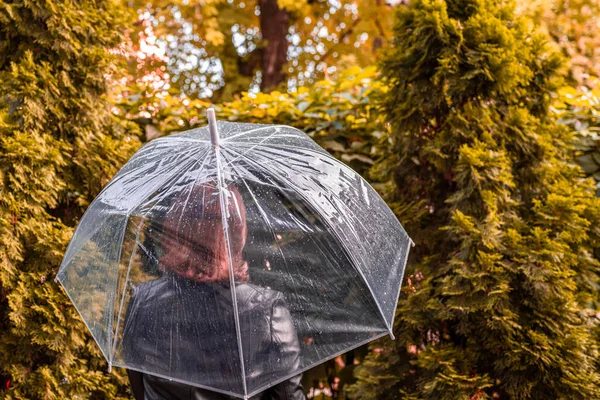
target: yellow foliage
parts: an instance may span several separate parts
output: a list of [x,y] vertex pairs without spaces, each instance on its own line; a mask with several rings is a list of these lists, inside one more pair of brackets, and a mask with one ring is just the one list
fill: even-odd
[[288,11],[293,12],[304,11],[308,5],[308,2],[305,0],[277,0],[277,2],[280,8],[285,9]]
[[[383,90],[382,84],[375,80],[377,72],[375,67],[363,68],[353,67],[340,73],[339,79],[318,81],[311,88],[301,87],[295,92],[287,93],[276,91],[269,93],[251,93],[245,92],[232,101],[214,105],[218,118],[232,121],[262,123],[273,123],[294,126],[304,131],[335,156],[345,161],[358,171],[364,174],[371,165],[385,127],[380,113],[377,111],[371,96]],[[124,114],[133,118],[144,110],[152,110],[152,124],[163,134],[206,125],[205,112],[212,105],[206,101],[178,96],[140,98],[138,102],[122,105]],[[177,122],[183,120],[183,125]]]

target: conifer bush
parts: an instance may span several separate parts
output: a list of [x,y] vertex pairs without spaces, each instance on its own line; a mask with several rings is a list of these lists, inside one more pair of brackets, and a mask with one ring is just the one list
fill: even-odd
[[388,87],[383,106],[391,125],[388,148],[372,171],[377,179],[387,181],[385,196],[416,243],[404,281],[395,324],[396,341],[387,340],[373,345],[370,355],[357,372],[358,382],[351,389],[352,399],[507,399],[555,399],[600,398],[595,303],[599,265],[591,249],[600,242],[600,202],[594,195],[594,184],[572,160],[571,132],[548,112],[551,95],[559,83],[561,58],[524,18],[514,16],[514,2],[499,0],[413,0],[405,7],[398,7],[394,44],[382,63],[383,81]]
[[133,153],[139,144],[136,125],[118,120],[112,113],[106,97],[108,77],[115,72],[115,60],[109,51],[120,43],[120,25],[123,12],[114,2],[105,0],[64,2],[11,0],[0,3],[0,314],[0,398],[17,399],[46,399],[121,398],[128,395],[122,374],[109,375],[96,345],[71,304],[54,279],[74,226],[90,201]]

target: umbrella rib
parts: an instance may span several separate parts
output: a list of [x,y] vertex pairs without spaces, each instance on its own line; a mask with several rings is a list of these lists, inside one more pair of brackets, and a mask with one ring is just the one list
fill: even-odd
[[284,125],[267,125],[265,126],[245,131],[239,133],[222,139],[222,142],[229,142],[231,138],[232,139],[240,136],[249,134],[250,133],[256,132],[267,129],[285,127]]
[[187,142],[204,143],[210,143],[210,141],[205,139],[197,139],[189,137],[177,137],[173,135],[170,135],[166,136],[154,139],[152,142],[155,142],[160,141],[161,143],[164,141],[172,142],[173,141],[183,141]]
[[[243,153],[239,153],[236,158],[232,159],[234,160],[229,160],[228,163],[229,164],[233,163],[235,161],[244,154],[251,151],[256,147],[261,145],[264,142],[269,139],[277,133],[279,132],[277,131],[259,141],[261,142],[255,143],[250,143],[253,145]],[[237,143],[241,143],[239,142],[234,142]]]
[[[252,133],[261,130],[262,128],[261,129],[257,129],[246,131],[236,135],[231,136],[227,138],[229,143],[256,143],[251,141],[246,140],[242,142],[236,141],[229,141],[229,139],[235,138],[244,134]],[[307,135],[306,134],[298,129],[289,126],[283,125],[269,125],[269,127],[278,128],[286,128],[289,132],[289,130],[298,131],[305,135]],[[299,135],[288,133],[281,133],[281,134],[277,136],[280,138],[284,138],[288,137],[297,138],[298,136]],[[252,137],[249,139],[254,139],[259,137]]]
[[[259,142],[261,143],[243,142],[231,142],[231,144],[235,144],[237,146],[251,145],[252,144],[254,148],[258,145],[273,147],[277,149],[283,148],[286,149],[295,150],[299,152],[304,152],[304,151],[312,153],[329,158],[337,162],[341,162],[340,161],[327,152],[322,152],[316,149],[311,148],[307,147],[299,147],[282,144],[267,143]],[[251,152],[252,149],[246,150]]]
[[132,249],[132,253],[129,260],[128,267],[123,290],[119,307],[119,312],[113,340],[112,349],[110,354],[109,367],[110,369],[112,366],[112,362],[116,350],[116,346],[118,335],[118,331],[120,324],[126,290],[127,283],[129,279],[131,269],[131,265],[136,254],[137,250],[141,228],[144,220],[142,218],[139,223],[137,228],[134,248]]
[[[407,262],[411,247],[415,245],[411,238],[407,236],[409,240],[409,241],[408,245],[406,249],[406,253],[403,262],[404,269],[403,269],[401,274],[400,281],[396,298],[396,304],[397,306],[398,302],[400,296],[404,274],[406,267]],[[395,319],[395,312],[392,316],[392,317],[390,325],[392,330],[393,330],[394,323]],[[393,333],[390,333],[391,337],[395,340]]]
[[[295,156],[287,152],[283,154],[274,154],[267,151],[271,151],[269,150],[263,149],[259,154],[268,160],[264,164],[291,160],[298,161],[304,161],[292,156]],[[244,156],[252,150],[252,149],[247,150],[241,153],[230,147],[226,147],[228,148],[223,148],[224,151],[228,151],[233,154],[235,158],[231,160],[227,160],[227,164],[228,166],[238,159],[242,156]],[[336,158],[330,157],[337,162],[339,162]],[[321,153],[315,153],[318,155]],[[287,163],[286,166],[290,166]],[[247,159],[249,157],[244,157]]]
[[231,290],[234,315],[234,319],[236,330],[238,349],[244,395],[244,399],[248,398],[247,394],[248,392],[247,388],[246,377],[243,353],[241,333],[235,286],[235,281],[231,254],[230,241],[227,220],[227,215],[226,200],[224,196],[223,179],[221,172],[221,162],[220,147],[216,146],[214,148],[216,158],[217,170],[217,181],[219,192],[219,196],[221,211],[221,215],[226,244],[226,250],[228,261],[230,280],[230,290]]
[[[308,156],[304,152],[312,153],[315,156],[321,156],[330,160],[322,160],[324,163],[330,161],[334,162],[343,166],[346,165],[328,153],[322,153],[316,150],[308,148],[295,148],[291,146],[271,144],[264,144],[263,147],[274,147],[274,149],[261,149],[267,159],[268,163],[278,162],[284,160],[290,160],[305,161],[298,157]],[[241,156],[251,152],[256,152],[255,147],[259,144],[256,144],[249,149],[243,152],[239,152],[237,157],[230,162],[232,162]],[[279,148],[297,150],[297,154],[294,154],[290,151],[276,152]],[[234,152],[234,149],[228,148],[227,150]]]
[[[391,337],[394,337],[391,326],[389,326],[382,309],[376,296],[375,295],[371,286],[367,280],[362,270],[357,266],[359,265],[353,253],[348,251],[348,255],[350,256],[357,271],[368,288],[372,298],[376,305],[383,322]],[[345,243],[344,242],[335,228],[331,224],[327,218],[323,218],[325,224],[330,228],[332,232],[341,243]],[[310,202],[310,200],[297,186],[290,182],[289,187],[297,193],[301,197],[306,200]],[[268,173],[272,172],[265,168],[259,163],[255,161],[250,159],[244,155],[240,155],[245,158],[246,158],[249,163],[252,163],[259,168]]]
[[[122,252],[122,244],[127,228],[127,222],[128,216],[125,216],[125,225],[122,230],[121,234],[119,235],[119,239],[117,243],[119,247],[116,262],[117,263],[115,285],[114,289],[115,297],[115,301],[118,297],[117,289],[118,287],[119,265]],[[110,359],[108,359],[109,363],[109,373],[112,366],[112,359],[114,355],[110,352],[112,338],[111,335],[113,335],[112,329],[112,325],[114,316],[114,302],[110,308],[108,325],[108,338],[107,349]]]

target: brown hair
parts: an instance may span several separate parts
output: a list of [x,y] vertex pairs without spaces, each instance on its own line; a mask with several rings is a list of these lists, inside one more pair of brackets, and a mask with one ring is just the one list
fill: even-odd
[[[245,209],[242,198],[237,188],[233,186],[223,188],[226,206],[226,226],[224,226],[218,187],[203,184],[177,195],[162,223],[163,232],[161,243],[165,253],[160,259],[160,270],[167,272],[172,272],[180,276],[202,282],[229,282],[229,255],[233,266],[234,277],[237,282],[248,282],[247,266],[242,255],[247,233]],[[228,255],[225,229],[226,227],[230,253]]]

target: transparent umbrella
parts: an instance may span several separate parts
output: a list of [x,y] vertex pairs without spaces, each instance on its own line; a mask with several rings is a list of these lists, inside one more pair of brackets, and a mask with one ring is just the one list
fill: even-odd
[[111,367],[115,365],[241,398],[251,397],[326,360],[392,332],[394,316],[411,239],[374,189],[354,171],[328,154],[304,133],[288,126],[217,122],[209,109],[209,126],[153,140],[140,149],[94,200],[80,222],[66,252],[57,277],[80,314]]

